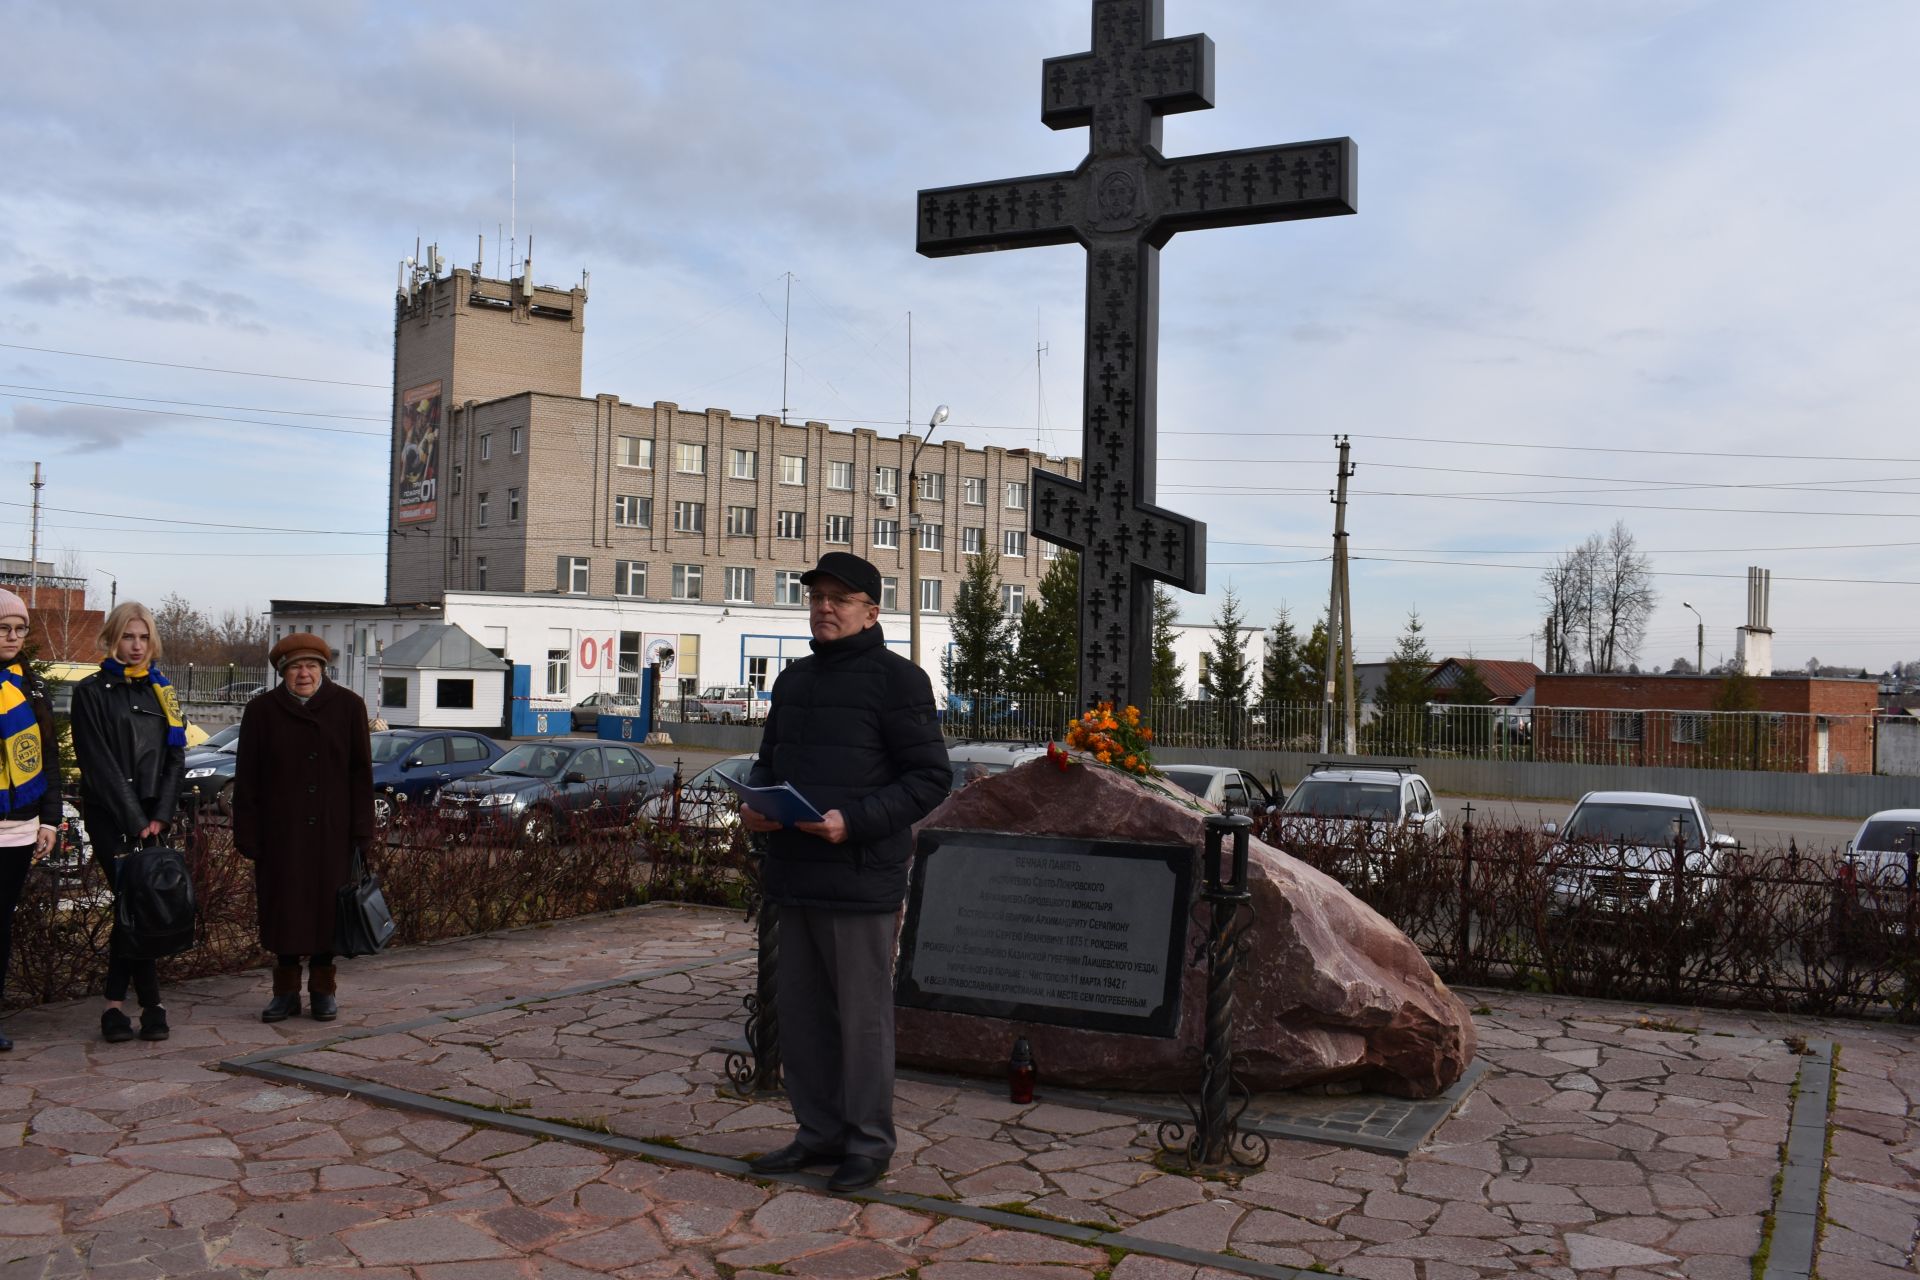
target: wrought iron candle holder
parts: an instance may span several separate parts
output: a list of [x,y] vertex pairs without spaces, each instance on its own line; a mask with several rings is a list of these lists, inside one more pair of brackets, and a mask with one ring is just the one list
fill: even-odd
[[[1241,1129],[1239,1122],[1250,1101],[1250,1093],[1233,1071],[1233,1001],[1237,964],[1250,946],[1251,898],[1248,875],[1252,820],[1244,815],[1211,815],[1206,818],[1203,896],[1208,904],[1208,932],[1203,944],[1207,971],[1207,995],[1201,1083],[1197,1102],[1181,1094],[1191,1119],[1185,1123],[1169,1121],[1160,1125],[1158,1136],[1162,1150],[1181,1157],[1190,1170],[1217,1171],[1233,1166],[1252,1168],[1265,1164],[1270,1149],[1265,1136]],[[1232,839],[1231,863],[1223,866],[1228,836]]]

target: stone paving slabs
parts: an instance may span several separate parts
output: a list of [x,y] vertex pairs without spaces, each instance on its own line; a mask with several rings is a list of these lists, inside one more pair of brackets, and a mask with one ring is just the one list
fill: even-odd
[[[1233,1182],[1169,1174],[1151,1162],[1153,1125],[1046,1094],[1022,1107],[971,1087],[904,1079],[899,1086],[901,1158],[874,1198],[828,1196],[816,1178],[747,1179],[737,1158],[786,1140],[785,1103],[728,1097],[717,1088],[750,971],[751,932],[735,914],[693,909],[640,910],[404,951],[344,965],[341,1022],[259,1024],[265,974],[204,980],[170,993],[174,1041],[109,1047],[98,1041],[96,1004],[45,1007],[10,1020],[19,1049],[0,1063],[0,1276],[220,1274],[295,1278],[355,1270],[376,1277],[717,1276],[758,1271],[810,1276],[1173,1278],[1327,1270],[1368,1280],[1457,1280],[1521,1273],[1746,1280],[1792,1125],[1789,1092],[1801,1062],[1786,1037],[1831,1040],[1839,1047],[1824,1221],[1813,1267],[1826,1280],[1911,1276],[1920,1208],[1920,1061],[1912,1028],[1651,1008],[1501,992],[1472,992],[1488,1074],[1428,1141],[1408,1157],[1286,1139],[1265,1168]],[[219,1063],[252,1056],[252,1068],[363,1082],[350,1097],[221,1072]]]

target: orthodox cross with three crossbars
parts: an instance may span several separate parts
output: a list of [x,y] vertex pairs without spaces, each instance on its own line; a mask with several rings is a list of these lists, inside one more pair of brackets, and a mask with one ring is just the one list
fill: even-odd
[[1078,242],[1087,250],[1082,479],[1037,470],[1033,475],[1032,534],[1080,552],[1079,695],[1084,706],[1103,699],[1145,706],[1151,691],[1153,579],[1198,593],[1205,590],[1205,525],[1156,506],[1156,387],[1159,248],[1180,231],[1355,213],[1356,149],[1345,137],[1168,159],[1160,154],[1161,116],[1212,107],[1214,48],[1207,35],[1162,38],[1163,0],[1093,0],[1093,51],[1043,61],[1042,122],[1055,129],[1090,126],[1089,156],[1073,171],[920,191],[917,202],[917,251],[931,257]]

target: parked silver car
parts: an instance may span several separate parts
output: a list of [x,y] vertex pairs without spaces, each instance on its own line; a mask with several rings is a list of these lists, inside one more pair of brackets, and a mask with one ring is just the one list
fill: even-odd
[[1158,772],[1191,793],[1212,803],[1224,813],[1254,816],[1278,812],[1285,798],[1276,780],[1272,789],[1251,774],[1230,766],[1179,763],[1158,766]]
[[1837,866],[1831,917],[1835,940],[1847,944],[1906,937],[1920,921],[1920,901],[1915,900],[1920,888],[1920,809],[1895,809],[1876,812],[1865,820],[1847,845],[1844,857]]
[[[1626,911],[1667,900],[1677,883],[1695,893],[1715,882],[1723,853],[1738,846],[1734,836],[1714,831],[1709,816],[1695,797],[1669,793],[1609,791],[1586,793],[1576,805],[1563,826],[1547,822],[1543,829],[1558,840],[1547,852],[1554,907],[1560,910]],[[1676,844],[1680,850],[1679,868],[1675,867]]]

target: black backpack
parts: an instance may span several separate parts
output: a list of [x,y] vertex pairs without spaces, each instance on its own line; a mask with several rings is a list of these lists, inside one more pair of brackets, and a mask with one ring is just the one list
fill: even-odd
[[115,886],[117,934],[123,950],[133,958],[157,960],[186,951],[195,944],[197,904],[184,853],[176,849],[150,845],[133,851],[119,858]]

